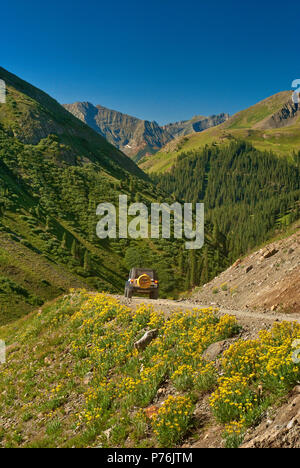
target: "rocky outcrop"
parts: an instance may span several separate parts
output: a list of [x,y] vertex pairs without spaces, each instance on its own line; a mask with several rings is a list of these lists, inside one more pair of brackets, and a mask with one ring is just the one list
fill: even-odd
[[87,102],[78,102],[73,104],[65,104],[64,107],[75,116],[87,124],[101,135],[105,137],[109,142],[121,150],[128,156],[137,161],[147,154],[152,154],[158,151],[170,141],[180,136],[196,132],[200,132],[210,127],[218,125],[228,119],[228,114],[214,115],[210,117],[197,116],[189,120],[161,126],[157,122],[153,121],[142,120],[120,112],[106,108],[100,105],[95,106]]
[[296,386],[291,394],[287,402],[278,410],[261,423],[255,430],[248,433],[241,448],[300,448],[300,386]]
[[120,112],[106,108],[100,105],[95,106],[87,102],[80,102],[72,104],[66,104],[64,107],[75,116],[86,123],[103,136],[112,144],[129,156],[138,160],[145,154],[151,154],[156,152],[173,138],[168,132],[161,127],[154,121],[142,120]]
[[233,265],[200,289],[196,290],[193,298],[202,304],[216,304],[227,309],[255,309],[265,311],[275,310],[287,313],[300,313],[300,284],[299,280],[300,274],[300,224],[295,233],[289,237],[270,244],[242,259],[238,259]]
[[225,350],[229,348],[233,341],[231,340],[221,340],[223,341],[219,341],[212,344],[205,350],[203,354],[203,358],[208,361],[214,361],[223,354]]
[[283,105],[281,109],[273,114],[274,115],[269,116],[254,126],[253,128],[264,129],[266,130],[269,129],[279,128],[295,124],[297,119],[299,115],[291,99]]
[[209,117],[196,116],[189,120],[172,123],[163,126],[164,131],[165,130],[175,138],[193,133],[202,132],[208,128],[216,126],[221,124],[229,119],[229,114],[222,113],[218,115],[213,115]]

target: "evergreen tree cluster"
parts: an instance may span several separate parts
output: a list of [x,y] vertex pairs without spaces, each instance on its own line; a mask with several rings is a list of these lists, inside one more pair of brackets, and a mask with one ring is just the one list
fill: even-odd
[[[227,146],[210,146],[200,150],[180,154],[176,163],[170,172],[153,176],[153,179],[159,188],[167,192],[176,198],[188,202],[205,202],[206,226],[214,226],[215,238],[222,238],[226,250],[221,252],[231,261],[268,239],[279,228],[287,226],[299,218],[300,172],[300,152],[289,158],[278,157],[270,152],[260,152],[250,144],[242,141],[236,141]],[[202,276],[204,281],[207,276],[204,271]],[[212,257],[207,251],[204,256]],[[204,261],[209,264],[209,260]]]

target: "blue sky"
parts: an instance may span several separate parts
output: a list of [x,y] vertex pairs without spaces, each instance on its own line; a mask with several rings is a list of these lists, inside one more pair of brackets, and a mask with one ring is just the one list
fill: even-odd
[[274,93],[291,88],[292,79],[300,78],[299,38],[300,24],[300,2],[258,1],[147,0],[115,0],[110,2],[99,0],[64,0],[56,1],[15,0],[1,3],[1,42],[0,65],[44,90],[61,102],[88,101],[122,111],[138,117],[163,123],[189,118],[197,114],[207,115],[223,112],[235,113]]

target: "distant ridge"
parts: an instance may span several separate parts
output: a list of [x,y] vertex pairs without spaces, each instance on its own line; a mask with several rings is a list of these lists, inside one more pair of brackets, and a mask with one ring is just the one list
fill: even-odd
[[139,164],[142,169],[148,172],[161,172],[168,171],[172,166],[180,153],[190,151],[197,150],[208,145],[220,145],[227,144],[233,140],[242,140],[250,142],[254,147],[261,151],[270,150],[281,156],[289,156],[291,153],[300,151],[300,111],[296,112],[296,109],[292,101],[292,91],[283,91],[267,98],[250,107],[235,114],[217,126],[206,129],[200,133],[190,133],[187,135],[182,134],[181,136],[167,143],[158,153],[151,157],[144,157]]
[[180,136],[196,132],[200,132],[206,129],[219,124],[225,121],[229,118],[228,114],[214,115],[210,117],[196,116],[189,120],[169,124],[161,126],[155,121],[142,120],[120,112],[106,108],[100,105],[95,106],[88,102],[77,102],[72,104],[65,104],[64,107],[75,116],[87,124],[105,138],[111,143],[137,162],[145,155],[150,155],[158,151],[169,142]]
[[195,116],[191,119],[168,124],[162,128],[171,134],[174,138],[194,133],[202,132],[208,128],[216,126],[221,124],[229,119],[229,114],[223,113],[217,115],[213,115],[209,117],[199,116]]

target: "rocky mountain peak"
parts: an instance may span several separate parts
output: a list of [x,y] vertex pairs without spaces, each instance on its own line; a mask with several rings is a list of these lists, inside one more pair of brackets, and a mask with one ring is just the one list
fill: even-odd
[[194,116],[192,119],[168,124],[161,127],[156,121],[144,120],[113,110],[107,108],[101,105],[93,105],[87,102],[77,102],[73,104],[65,104],[64,107],[75,116],[86,123],[104,137],[112,144],[121,150],[127,155],[138,162],[145,155],[155,153],[172,140],[180,136],[196,132],[200,132],[206,129],[220,124],[229,118],[228,114],[213,115],[209,117],[199,116]]

